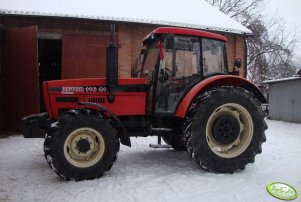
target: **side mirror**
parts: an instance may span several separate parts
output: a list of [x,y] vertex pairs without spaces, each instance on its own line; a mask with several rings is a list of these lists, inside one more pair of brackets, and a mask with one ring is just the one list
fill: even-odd
[[140,59],[139,57],[140,64],[142,64],[144,60],[145,52],[145,51],[143,48],[140,53]]
[[240,68],[241,66],[241,58],[236,58],[234,62],[234,68]]
[[169,79],[169,75],[166,73],[164,69],[160,69],[160,73],[159,80],[162,84],[163,83],[167,80]]

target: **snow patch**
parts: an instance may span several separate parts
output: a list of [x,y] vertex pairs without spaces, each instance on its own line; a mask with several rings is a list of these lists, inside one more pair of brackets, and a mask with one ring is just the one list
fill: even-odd
[[121,146],[118,159],[111,170],[102,178],[88,181],[74,182],[65,182],[54,173],[48,166],[44,157],[42,139],[26,139],[18,135],[0,139],[0,201],[20,201],[24,202],[41,201],[68,201],[73,202],[92,201],[141,201],[145,202],[152,201],[173,201],[177,202],[188,201],[208,201],[212,202],[229,201],[233,202],[278,201],[267,193],[266,187],[269,182],[276,181],[284,182],[294,186],[297,190],[301,190],[300,172],[301,168],[301,142],[301,124],[288,123],[284,122],[267,120],[269,128],[266,133],[268,141],[263,144],[263,153],[257,156],[254,164],[249,164],[244,171],[238,171],[233,174],[215,174],[203,171],[189,156],[187,152],[177,152],[171,149],[152,149],[148,145],[157,143],[157,137],[137,138],[132,138],[132,148]]

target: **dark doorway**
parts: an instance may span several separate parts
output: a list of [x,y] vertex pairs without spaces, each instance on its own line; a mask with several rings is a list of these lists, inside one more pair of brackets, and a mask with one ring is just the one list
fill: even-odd
[[58,39],[39,39],[38,42],[38,50],[39,68],[39,72],[40,94],[40,111],[43,112],[45,111],[45,107],[43,97],[42,90],[41,86],[44,81],[55,80],[60,80],[61,78],[61,68],[62,46],[62,40]]

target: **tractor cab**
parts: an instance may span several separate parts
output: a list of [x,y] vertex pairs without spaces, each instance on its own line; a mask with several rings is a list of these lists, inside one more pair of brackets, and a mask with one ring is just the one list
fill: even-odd
[[156,114],[167,113],[174,114],[179,103],[183,97],[195,84],[208,77],[221,74],[228,74],[228,69],[225,44],[226,40],[223,36],[201,31],[176,28],[166,28],[162,27],[155,30],[144,39],[143,43],[144,47],[141,53],[140,61],[141,65],[140,77],[145,78],[151,81],[152,87],[150,88],[147,112]]

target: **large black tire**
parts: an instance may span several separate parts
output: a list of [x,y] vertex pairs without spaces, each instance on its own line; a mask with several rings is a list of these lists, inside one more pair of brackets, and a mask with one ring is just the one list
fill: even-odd
[[265,132],[267,125],[264,120],[265,115],[260,107],[260,102],[253,97],[253,94],[241,88],[233,87],[221,87],[211,90],[201,95],[195,99],[188,114],[185,132],[185,136],[187,143],[187,149],[191,157],[205,170],[216,173],[232,173],[238,169],[243,170],[248,163],[253,163],[256,155],[262,152],[261,144],[266,141]]
[[185,145],[184,143],[179,136],[164,136],[162,137],[166,144],[170,145],[175,151],[185,151],[187,150]]
[[165,142],[169,145],[176,151],[186,151],[185,141],[184,143],[182,136],[183,131],[180,123],[179,123],[175,125],[172,130],[172,134],[167,136],[164,136],[162,137]]
[[113,164],[117,159],[117,154],[119,150],[120,146],[119,140],[116,136],[116,132],[109,123],[109,120],[105,120],[99,113],[86,109],[79,109],[77,110],[71,110],[65,113],[56,123],[52,124],[51,128],[49,129],[45,138],[44,149],[45,157],[50,167],[60,176],[67,180],[74,180],[78,181],[82,180],[98,178],[102,176],[106,171],[110,170]]

